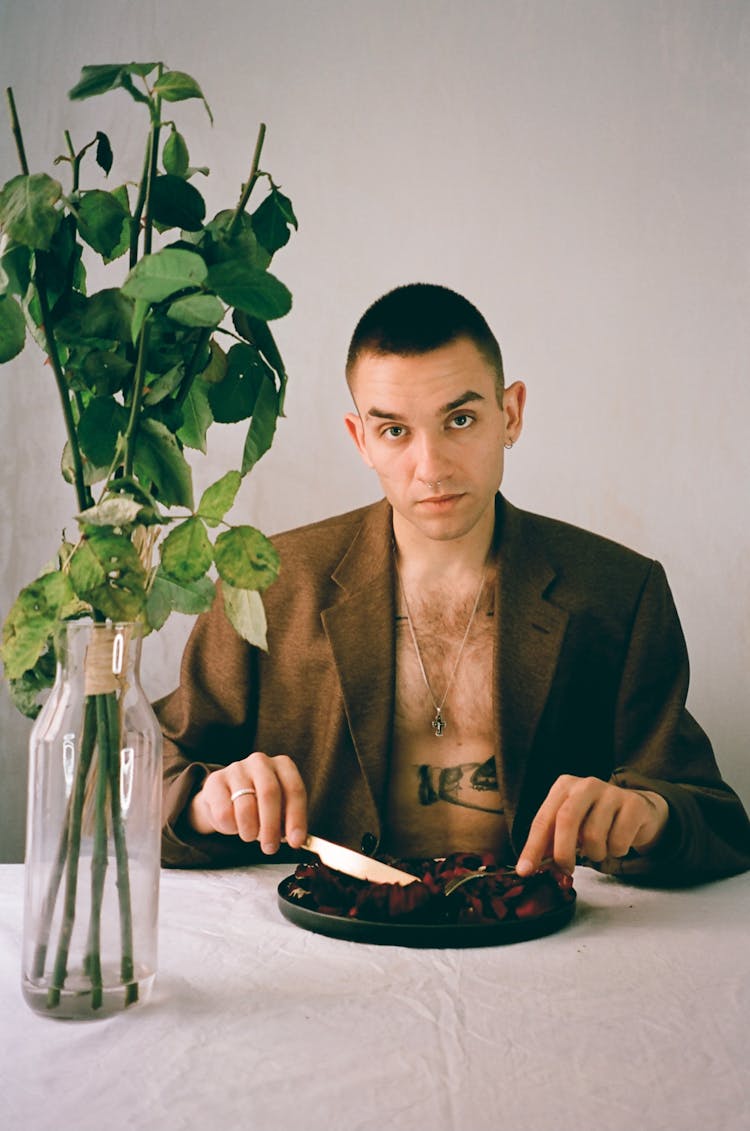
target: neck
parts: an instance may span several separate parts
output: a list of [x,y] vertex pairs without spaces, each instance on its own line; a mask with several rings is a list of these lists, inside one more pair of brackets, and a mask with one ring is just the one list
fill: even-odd
[[401,571],[412,583],[429,586],[432,581],[439,582],[469,580],[477,577],[489,560],[494,537],[495,523],[494,502],[488,508],[477,524],[463,536],[446,540],[428,538],[394,511],[393,518],[393,528],[395,544]]

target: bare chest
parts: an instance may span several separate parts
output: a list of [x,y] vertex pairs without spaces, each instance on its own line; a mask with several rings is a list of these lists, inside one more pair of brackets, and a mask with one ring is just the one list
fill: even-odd
[[[487,850],[502,854],[506,850],[505,823],[501,793],[496,772],[497,743],[494,716],[494,682],[495,622],[492,591],[482,597],[467,633],[472,607],[428,608],[423,604],[411,611],[412,629],[402,606],[396,624],[396,686],[393,740],[389,787],[389,841],[392,849],[406,856],[442,855],[452,851]],[[440,714],[442,734],[434,728],[436,714]]]

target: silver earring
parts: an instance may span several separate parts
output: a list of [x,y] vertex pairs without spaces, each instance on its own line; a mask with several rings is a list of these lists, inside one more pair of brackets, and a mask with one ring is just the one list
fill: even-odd
[[504,444],[504,449],[508,450],[512,449],[514,445],[514,441],[510,440]]

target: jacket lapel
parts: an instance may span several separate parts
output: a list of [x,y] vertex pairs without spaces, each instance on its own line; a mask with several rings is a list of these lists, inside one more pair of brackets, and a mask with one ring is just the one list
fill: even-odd
[[357,757],[378,813],[384,810],[386,774],[394,705],[394,656],[395,640],[391,509],[383,500],[369,510],[356,536],[332,576],[340,591],[340,598],[322,612],[322,622],[331,647],[341,686],[346,714]]
[[524,776],[530,769],[529,763],[539,720],[551,689],[568,620],[568,613],[550,602],[545,596],[557,573],[540,547],[530,543],[521,512],[501,498],[499,515],[501,528],[497,602],[500,612],[500,627],[496,664],[499,675],[497,708],[504,792],[509,809],[515,813]]

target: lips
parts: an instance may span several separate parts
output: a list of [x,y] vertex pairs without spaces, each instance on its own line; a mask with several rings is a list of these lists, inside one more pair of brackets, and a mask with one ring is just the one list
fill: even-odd
[[464,496],[460,493],[453,493],[436,496],[427,497],[418,501],[418,505],[439,506],[444,506],[457,501]]

